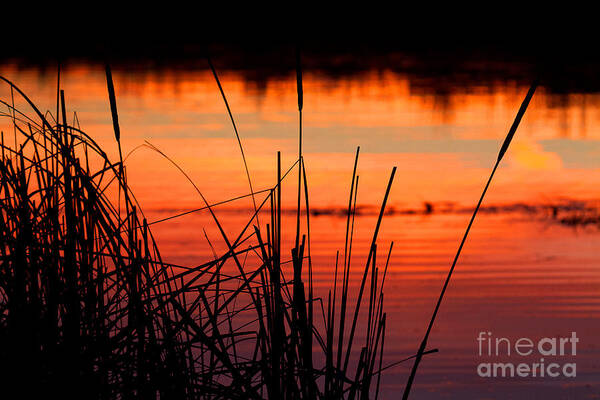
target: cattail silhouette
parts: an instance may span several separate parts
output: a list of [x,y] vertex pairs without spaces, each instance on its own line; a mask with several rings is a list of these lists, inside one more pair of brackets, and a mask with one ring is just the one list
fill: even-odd
[[[343,341],[346,312],[338,312],[336,304],[349,302],[350,256],[358,187],[357,154],[351,187],[343,274],[334,278],[333,297],[329,297],[327,323],[323,326],[315,321],[314,304],[322,301],[313,294],[310,246],[309,186],[302,149],[302,122],[303,94],[300,58],[297,62],[298,106],[300,116],[298,160],[284,170],[279,152],[277,158],[277,177],[272,187],[216,203],[210,202],[175,160],[147,141],[143,146],[170,161],[192,184],[204,204],[201,208],[149,222],[127,183],[112,73],[106,68],[107,88],[119,158],[115,163],[83,129],[67,124],[67,95],[58,87],[56,122],[51,122],[19,88],[4,78],[0,79],[28,104],[31,110],[17,110],[6,102],[19,142],[7,145],[2,134],[0,149],[0,338],[1,375],[6,391],[19,390],[25,398],[37,389],[50,397],[62,396],[107,399],[139,397],[144,399],[175,398],[202,399],[225,398],[366,398],[379,388],[380,373],[388,367],[382,363],[386,315],[383,311],[383,279],[376,251],[378,234],[395,172],[390,177],[372,243],[373,250],[362,274],[361,292],[355,308],[349,341]],[[193,267],[164,263],[150,227],[181,216],[207,211],[219,232],[223,251],[204,233],[213,255],[209,261]],[[284,249],[283,183],[298,168],[296,239],[290,251]],[[218,216],[219,206],[250,197],[255,198],[253,213],[234,236],[226,232]],[[368,298],[363,312],[368,333],[355,364],[349,361],[354,356],[362,295]],[[214,67],[214,74],[236,132],[242,154],[241,140]],[[266,215],[266,225],[259,223],[258,213]],[[306,210],[306,221],[301,224],[301,206]],[[12,117],[30,114],[26,120]]]
[[494,166],[472,215],[450,268],[426,331],[426,332],[419,348],[406,386],[403,395],[404,400],[408,399],[410,392],[418,367],[427,347],[427,342],[445,293],[465,242],[476,216],[495,173],[511,142],[521,120],[536,90],[538,84],[536,80],[529,89],[518,111],[514,121],[502,145]]

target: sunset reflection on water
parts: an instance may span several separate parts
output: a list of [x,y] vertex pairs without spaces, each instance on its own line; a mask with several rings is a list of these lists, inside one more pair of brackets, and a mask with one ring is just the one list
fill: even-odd
[[[383,249],[395,243],[385,290],[389,325],[386,340],[387,363],[415,353],[468,219],[468,213],[452,211],[474,206],[504,137],[527,89],[505,81],[491,87],[476,87],[440,96],[393,72],[371,72],[335,80],[310,72],[304,76],[304,149],[312,208],[336,211],[347,204],[355,149],[360,145],[358,205],[378,207],[392,166],[399,168],[389,201],[390,209],[412,211],[385,216],[379,241]],[[544,393],[544,399],[599,395],[598,334],[600,330],[600,279],[597,226],[565,226],[543,213],[501,212],[480,214],[458,265],[429,344],[441,351],[424,359],[413,390],[415,398],[527,397],[526,393]],[[132,152],[126,160],[128,181],[150,222],[203,206],[193,186],[165,159],[141,145],[146,139],[178,163],[212,204],[248,193],[249,189],[235,136],[217,87],[209,71],[164,71],[152,73],[118,70],[114,71],[124,154]],[[600,177],[600,94],[550,94],[541,87],[533,100],[484,203],[501,206],[519,203],[535,206],[579,200],[595,204]],[[221,71],[221,79],[240,132],[255,189],[264,189],[275,185],[276,152],[281,150],[285,169],[295,162],[298,124],[295,77],[276,78],[259,87],[233,71]],[[479,331],[491,331],[505,337],[566,336],[575,330],[581,339],[576,380],[483,379],[477,376],[476,338]],[[117,157],[102,67],[78,64],[64,70],[61,85],[82,126],[111,156]],[[202,230],[222,252],[215,226],[205,213],[200,212],[151,226],[165,261],[183,265],[198,265],[213,257]],[[332,281],[336,250],[343,248],[345,220],[336,213],[324,213],[311,219],[312,250],[316,289],[323,298]],[[20,86],[39,106],[54,109],[56,77],[34,68],[20,69],[13,64],[0,65],[0,73]],[[235,235],[251,215],[252,201],[246,198],[215,209],[227,232]],[[356,266],[364,262],[375,221],[373,214],[357,217],[355,253]],[[383,377],[385,399],[402,390],[411,364],[407,363],[389,370]],[[284,182],[284,207],[294,208],[296,188],[293,179]],[[286,239],[291,240],[294,232],[291,215]],[[422,212],[424,202],[431,204],[431,213]],[[451,204],[450,212],[437,212]]]

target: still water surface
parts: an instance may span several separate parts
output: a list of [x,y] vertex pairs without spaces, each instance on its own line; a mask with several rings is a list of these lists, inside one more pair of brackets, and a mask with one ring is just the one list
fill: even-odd
[[[595,208],[600,178],[600,95],[571,93],[555,95],[540,87],[486,198],[487,211],[478,217],[449,288],[428,345],[440,351],[424,359],[414,387],[414,398],[598,398],[600,394],[599,336],[600,332],[600,233],[596,226],[561,225],[560,219],[578,215],[562,206],[553,214],[553,206],[580,204]],[[398,73],[377,71],[336,79],[315,73],[305,74],[304,145],[312,208],[321,212],[311,218],[312,250],[316,291],[324,297],[331,285],[336,251],[343,249],[345,220],[338,212],[347,202],[355,149],[361,146],[358,204],[367,212],[357,218],[353,253],[357,271],[364,262],[375,223],[371,208],[380,204],[392,166],[399,167],[388,204],[395,212],[385,217],[378,243],[383,249],[395,242],[385,289],[387,314],[386,363],[410,356],[416,351],[475,201],[480,193],[501,142],[527,89],[507,80],[490,87],[463,87],[440,96]],[[118,70],[114,72],[123,141],[129,181],[150,222],[203,205],[193,187],[164,159],[141,145],[146,139],[166,153],[186,171],[211,203],[248,193],[248,186],[235,137],[215,82],[208,71],[169,71],[149,72]],[[284,166],[292,164],[296,156],[298,116],[294,76],[273,78],[258,86],[233,70],[221,72],[222,83],[237,122],[255,189],[263,189],[274,185],[276,152],[281,150]],[[498,361],[479,354],[477,338],[481,331],[514,341],[520,338],[569,337],[575,331],[579,339],[576,356],[546,357],[545,363],[577,363],[577,378],[484,378],[477,376],[478,363]],[[80,125],[110,153],[116,156],[102,67],[81,63],[66,68],[61,79],[71,111],[76,111]],[[182,265],[198,265],[213,257],[203,231],[219,251],[217,231],[208,216],[200,212],[152,226],[164,259]],[[0,74],[15,82],[43,109],[54,109],[56,76],[45,70],[8,63],[0,66]],[[216,209],[229,234],[236,235],[249,217],[250,199],[242,200]],[[411,366],[410,362],[387,370],[383,378],[384,399],[399,397]],[[284,187],[284,207],[294,207],[295,189],[292,179]],[[521,358],[513,353],[502,362],[539,363],[539,354]],[[291,240],[294,230],[292,224],[286,237]],[[358,271],[350,283],[358,286]]]

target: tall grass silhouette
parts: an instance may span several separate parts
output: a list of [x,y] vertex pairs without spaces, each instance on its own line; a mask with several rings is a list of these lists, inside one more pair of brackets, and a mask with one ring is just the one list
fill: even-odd
[[[171,162],[193,185],[203,205],[197,209],[148,223],[127,181],[126,167],[121,148],[116,93],[110,68],[106,68],[107,89],[119,159],[115,161],[80,127],[76,117],[69,123],[66,96],[57,82],[57,111],[43,113],[14,83],[0,76],[1,81],[10,91],[11,99],[1,101],[0,117],[8,119],[14,138],[2,133],[0,145],[0,375],[3,391],[19,393],[24,397],[42,393],[47,397],[75,397],[97,399],[301,399],[378,398],[382,372],[404,361],[416,360],[403,397],[407,398],[422,356],[438,351],[425,346],[461,250],[494,173],[528,104],[524,104],[501,150],[492,173],[460,245],[420,348],[410,358],[384,363],[387,317],[384,311],[384,286],[394,243],[380,247],[379,234],[397,168],[393,167],[382,197],[366,261],[357,271],[353,263],[352,252],[359,183],[357,148],[349,190],[343,250],[337,253],[332,285],[324,299],[314,295],[311,251],[309,185],[302,148],[303,93],[301,59],[298,51],[296,72],[298,101],[298,158],[285,170],[278,152],[273,186],[255,192],[240,135],[215,67],[208,61],[231,120],[244,163],[250,193],[211,204],[176,161],[148,142],[145,146]],[[200,265],[186,266],[164,263],[150,226],[192,212],[208,212],[226,249],[219,254],[204,232],[214,258]],[[227,233],[217,215],[220,205],[250,197],[253,203],[252,213],[234,236]],[[282,217],[282,186],[293,171],[297,171],[295,225],[286,227]],[[281,237],[285,229],[294,229],[293,247],[287,250]],[[358,274],[358,293],[351,293],[350,274]],[[27,106],[20,109],[15,106],[16,97]]]
[[[218,204],[211,204],[194,184],[204,206],[198,209],[209,213],[227,249],[202,265],[182,266],[164,263],[150,227],[149,223],[129,186],[121,148],[116,96],[110,68],[106,69],[108,95],[120,160],[112,161],[101,147],[79,127],[76,117],[69,123],[66,95],[57,84],[57,113],[43,112],[15,84],[2,77],[2,84],[10,89],[11,100],[1,102],[15,135],[10,144],[2,133],[0,163],[0,320],[0,375],[4,390],[28,396],[38,392],[52,398],[59,396],[105,399],[128,398],[178,398],[201,399],[234,398],[302,399],[367,398],[377,395],[383,363],[386,316],[383,306],[383,287],[392,247],[387,252],[384,267],[377,257],[378,234],[395,173],[393,169],[383,197],[367,261],[361,272],[360,291],[353,307],[348,293],[358,177],[356,156],[347,212],[347,229],[341,278],[336,271],[328,299],[314,298],[310,249],[309,187],[301,146],[302,80],[299,55],[297,73],[300,126],[298,159],[285,172],[278,153],[276,180],[271,188],[254,192],[238,131],[215,69],[210,65],[230,115],[244,160],[251,193],[244,197],[253,198],[253,214],[235,236],[227,235],[217,215]],[[298,171],[296,224],[294,247],[286,250],[282,242],[282,184],[294,169]],[[148,142],[146,146],[169,160],[193,183],[176,162]],[[359,344],[355,335],[358,328],[366,330],[366,338]],[[27,104],[26,109],[16,109],[15,97]],[[306,233],[302,232],[301,216],[306,214]]]
[[403,400],[408,400],[414,379],[427,345],[430,334],[434,324],[446,291],[471,228],[498,167],[510,145],[510,144],[535,92],[538,85],[537,81],[534,81],[527,93],[520,107],[505,139],[502,145],[489,177],[471,217],[468,224],[445,280],[431,318],[426,330],[424,337],[419,348],[403,394]]

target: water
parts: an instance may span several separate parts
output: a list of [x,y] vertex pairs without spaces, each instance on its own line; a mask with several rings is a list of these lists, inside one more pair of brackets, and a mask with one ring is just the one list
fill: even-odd
[[[572,227],[557,223],[568,212],[562,209],[554,219],[544,206],[582,201],[594,205],[600,174],[600,97],[594,93],[571,93],[556,95],[540,87],[489,192],[485,205],[498,205],[498,212],[483,212],[474,224],[428,344],[440,351],[424,358],[414,386],[413,398],[592,398],[600,396],[598,354],[600,272],[596,247],[600,237],[596,226]],[[331,285],[337,250],[343,250],[345,219],[337,213],[347,202],[355,149],[360,144],[358,204],[368,211],[378,210],[392,166],[399,167],[388,205],[397,212],[385,217],[378,243],[381,254],[395,241],[384,294],[388,320],[385,365],[415,354],[460,239],[503,139],[527,88],[508,80],[484,87],[458,87],[441,96],[402,74],[379,70],[335,79],[316,72],[305,74],[304,145],[312,208],[322,211],[311,219],[312,251],[317,295],[324,296]],[[237,142],[215,83],[207,70],[168,70],[152,73],[120,71],[114,72],[124,150],[130,183],[150,222],[203,205],[192,185],[166,160],[141,145],[146,139],[166,153],[184,169],[211,203],[249,193]],[[262,189],[275,184],[275,151],[282,150],[283,166],[290,166],[296,157],[297,127],[295,76],[279,76],[259,85],[235,71],[223,70],[220,77],[239,128],[255,188]],[[541,355],[480,356],[477,339],[482,331],[514,342],[521,338],[568,337],[577,332],[577,355],[545,356],[545,363],[577,363],[577,377],[483,378],[476,373],[481,362],[537,363]],[[67,100],[84,129],[115,157],[116,153],[102,68],[93,65],[73,64],[61,77]],[[218,252],[224,248],[209,216],[200,212],[152,226],[165,261],[193,266],[213,258],[203,228]],[[13,64],[4,64],[0,72],[20,86],[41,108],[54,110],[56,76],[36,68],[19,69]],[[351,292],[356,288],[376,220],[371,211],[356,220]],[[216,209],[229,235],[237,234],[250,215],[251,201],[247,198]],[[383,379],[384,399],[400,396],[411,366],[409,362],[386,370]],[[284,206],[292,209],[295,199],[294,175],[284,185]],[[508,210],[516,203],[542,208],[536,213]],[[433,213],[424,213],[424,201],[433,205]],[[292,224],[283,236],[291,241],[294,229]],[[10,99],[3,88],[2,99]]]

